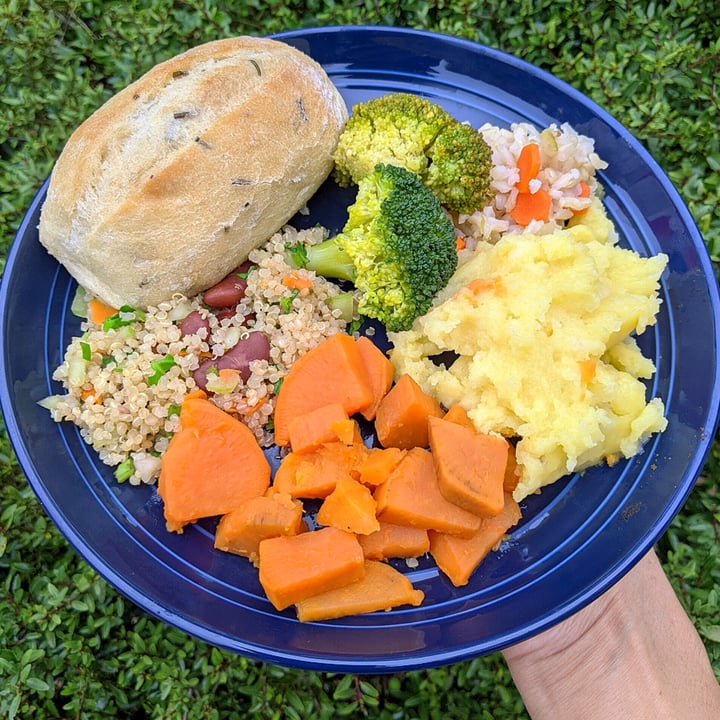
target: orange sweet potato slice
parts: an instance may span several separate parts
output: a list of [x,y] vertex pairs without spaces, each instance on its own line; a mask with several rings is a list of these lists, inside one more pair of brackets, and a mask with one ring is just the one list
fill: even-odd
[[316,519],[320,525],[331,526],[361,535],[366,535],[379,529],[379,524],[376,517],[376,503],[371,492],[367,487],[348,475],[338,480],[334,489],[326,498],[317,512]]
[[361,578],[365,570],[362,549],[355,535],[333,527],[326,527],[315,531],[289,536],[282,536],[261,540],[259,547],[259,580],[269,600],[277,610],[282,610],[315,595],[347,585]]
[[361,335],[357,340],[357,346],[366,368],[367,374],[373,394],[373,400],[369,406],[360,412],[368,420],[374,420],[380,402],[390,389],[394,378],[394,368],[388,356],[368,338]]
[[326,498],[334,489],[339,479],[350,476],[357,479],[360,465],[369,449],[360,442],[355,442],[351,445],[338,441],[324,444],[312,452],[302,453],[291,452],[283,458],[275,474],[273,485],[274,490],[288,493],[294,498],[317,499]]
[[378,531],[366,535],[358,536],[365,558],[372,560],[389,560],[393,558],[416,558],[429,551],[429,536],[426,530],[384,522],[380,522]]
[[290,440],[289,427],[291,420],[328,403],[328,398],[341,404],[349,416],[370,406],[374,398],[363,359],[354,338],[343,333],[336,333],[305,353],[292,365],[279,390],[274,415],[275,441],[278,446],[287,446]]
[[304,529],[302,503],[283,493],[274,493],[249,499],[240,507],[223,516],[217,525],[214,543],[216,549],[240,555],[256,561],[260,541],[272,537],[297,534]]
[[430,447],[435,465],[440,491],[447,500],[471,512],[485,517],[494,515],[501,511],[504,504],[503,487],[509,444],[504,438],[480,433],[463,425],[435,417],[430,417],[428,426]]
[[405,449],[428,446],[428,435],[427,422],[429,416],[441,417],[443,413],[439,403],[423,391],[415,380],[409,374],[403,374],[380,402],[375,419],[375,428],[379,442],[384,447],[396,447]]
[[[338,429],[342,429],[343,434],[346,435],[345,424],[349,419],[343,405],[339,403],[331,403],[316,408],[296,417],[291,419],[288,425],[289,444],[293,452],[300,453],[311,451],[325,443],[339,440]],[[352,427],[350,433],[350,442],[352,442]]]
[[398,464],[404,455],[406,451],[399,448],[390,447],[386,448],[373,447],[369,449],[367,455],[362,463],[359,467],[359,481],[369,486],[376,487],[386,481],[392,471]]
[[386,611],[401,605],[419,606],[424,598],[424,592],[413,587],[411,582],[405,575],[386,563],[366,559],[364,566],[364,573],[362,578],[351,584],[310,597],[298,603],[296,608],[298,619],[302,622],[318,621],[378,611]]
[[480,526],[481,518],[446,500],[440,492],[432,455],[428,450],[421,448],[414,448],[408,451],[389,477],[387,481],[377,488],[374,495],[377,503],[377,516],[379,521],[468,536],[477,531]]
[[463,538],[433,531],[429,532],[430,544],[430,553],[441,571],[446,575],[455,586],[464,586],[472,574],[488,554],[503,538],[510,528],[517,524],[521,516],[520,508],[510,494],[506,494],[503,510],[494,517],[484,518],[478,531],[471,537]]
[[164,503],[164,514],[168,530],[181,532],[185,525],[201,518],[225,514],[241,506],[247,499],[264,494],[270,483],[270,466],[252,431],[244,424],[219,408],[202,396],[194,395],[183,400],[180,415],[180,430],[174,434],[163,457],[157,491]]
[[470,429],[475,430],[475,427],[465,408],[459,404],[455,404],[449,408],[443,417],[444,420],[465,426]]

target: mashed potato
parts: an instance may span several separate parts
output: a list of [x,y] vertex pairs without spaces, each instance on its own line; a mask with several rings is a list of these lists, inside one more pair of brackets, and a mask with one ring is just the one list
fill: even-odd
[[572,471],[637,453],[648,436],[665,428],[664,405],[658,397],[647,402],[644,382],[656,371],[653,362],[642,355],[633,337],[653,325],[660,305],[657,284],[668,260],[665,255],[646,258],[616,245],[616,233],[599,200],[594,200],[591,209],[571,222],[571,227],[547,235],[507,234],[495,244],[481,243],[470,258],[464,260],[431,311],[417,320],[409,331],[391,334],[393,363],[397,374],[408,373],[427,391],[447,407],[458,403],[465,407],[478,430],[516,438],[520,480],[514,496],[518,501]]

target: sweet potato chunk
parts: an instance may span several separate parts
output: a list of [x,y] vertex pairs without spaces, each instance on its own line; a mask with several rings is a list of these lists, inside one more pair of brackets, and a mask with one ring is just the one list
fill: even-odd
[[303,506],[301,502],[293,499],[287,493],[272,493],[272,494],[251,498],[240,507],[223,516],[217,525],[214,543],[216,549],[240,555],[256,561],[260,541],[272,537],[297,534],[303,530]]
[[288,427],[289,443],[293,452],[299,453],[308,452],[316,449],[324,443],[337,441],[341,440],[339,433],[346,437],[348,423],[350,428],[349,437],[350,444],[353,436],[352,423],[341,403],[331,403],[319,407],[297,416],[290,420]]
[[440,569],[456,587],[466,585],[472,574],[487,555],[502,539],[509,529],[516,525],[521,516],[519,507],[510,494],[506,494],[504,508],[498,515],[483,519],[480,527],[473,536],[465,538],[432,531],[428,533],[430,538],[430,553]]
[[429,539],[427,530],[384,522],[380,522],[378,530],[370,534],[358,536],[365,558],[372,560],[388,560],[394,558],[413,558],[421,556],[429,550]]
[[406,451],[399,448],[390,447],[388,448],[381,448],[375,447],[369,449],[367,455],[359,467],[359,481],[372,487],[376,487],[386,481],[392,471],[399,463]]
[[291,536],[283,536],[262,540],[259,546],[259,576],[260,582],[269,600],[277,610],[282,610],[320,593],[336,589],[360,579],[364,573],[364,557],[359,542],[354,534],[330,526],[314,531]]
[[495,515],[502,510],[504,504],[503,487],[509,444],[504,438],[480,433],[466,426],[431,416],[428,423],[430,446],[437,474],[440,491],[447,500],[469,511],[484,517]]
[[379,403],[375,420],[375,428],[379,442],[384,447],[395,447],[405,449],[428,446],[428,427],[427,422],[429,416],[442,416],[443,412],[438,402],[424,392],[413,378],[404,373]]
[[174,434],[163,457],[157,491],[164,503],[164,514],[168,530],[182,533],[183,526],[201,518],[225,514],[241,506],[247,499],[265,494],[270,482],[270,466],[252,431],[245,425],[207,400],[204,394],[185,397],[181,407],[179,431]]
[[379,529],[379,524],[376,517],[376,503],[368,487],[348,476],[338,480],[334,490],[323,502],[316,516],[317,522],[321,525],[330,525],[360,535],[366,535]]
[[310,597],[298,603],[296,608],[298,619],[302,622],[325,620],[346,616],[377,611],[386,611],[401,605],[419,606],[424,598],[424,592],[414,588],[406,576],[386,563],[366,559],[364,566],[364,576],[351,584]]
[[378,487],[375,492],[378,520],[428,530],[433,529],[439,531],[468,536],[474,533],[480,526],[481,518],[446,500],[440,492],[431,452],[422,448],[412,448],[403,458],[390,475],[387,481]]
[[310,499],[324,499],[334,490],[339,479],[347,477],[357,478],[360,466],[369,450],[362,443],[357,441],[350,445],[338,441],[324,444],[312,452],[302,453],[290,453],[282,460],[276,472],[272,487],[279,492],[286,492],[295,498]]
[[291,367],[280,388],[277,398],[274,416],[275,440],[278,447],[289,444],[289,425],[292,419],[327,404],[329,398],[341,404],[348,415],[367,409],[373,403],[374,397],[363,359],[353,337],[337,332],[300,357]]

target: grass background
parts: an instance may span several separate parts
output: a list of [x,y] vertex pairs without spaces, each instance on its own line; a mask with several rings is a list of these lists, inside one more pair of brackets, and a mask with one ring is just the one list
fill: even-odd
[[[549,71],[582,91],[619,119],[646,146],[670,176],[693,213],[714,261],[720,260],[720,151],[717,129],[719,110],[717,78],[720,73],[720,5],[714,0],[672,0],[668,2],[600,2],[507,0],[418,2],[385,0],[220,3],[212,0],[127,2],[2,2],[0,12],[0,263],[4,259],[22,215],[72,130],[101,103],[154,64],[193,45],[223,36],[267,33],[315,25],[380,24],[429,29],[470,39],[512,53]],[[74,553],[40,508],[19,469],[3,429],[0,440],[0,717],[37,718],[339,718],[527,718],[501,657],[494,655],[435,669],[384,676],[356,676],[291,670],[249,660],[208,646],[152,618],[119,595]],[[691,498],[657,546],[665,569],[706,645],[716,673],[720,677],[720,505],[718,501],[720,450],[717,440]]]

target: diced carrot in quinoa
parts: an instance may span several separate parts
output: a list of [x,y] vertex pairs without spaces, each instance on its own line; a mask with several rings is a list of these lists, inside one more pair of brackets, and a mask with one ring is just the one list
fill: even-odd
[[424,598],[424,592],[413,587],[411,581],[405,575],[386,563],[366,560],[364,564],[364,573],[362,578],[351,584],[313,596],[298,603],[296,609],[298,619],[302,622],[318,621],[378,611],[387,611],[395,607],[404,605],[419,606]]
[[373,560],[389,560],[393,558],[416,558],[429,551],[429,541],[428,532],[423,529],[383,522],[379,522],[379,530],[368,535],[359,535],[358,539],[362,547],[365,558]]
[[375,428],[379,442],[384,447],[397,447],[403,449],[428,446],[428,416],[442,417],[443,411],[438,401],[426,394],[414,379],[409,374],[403,374],[380,402],[375,419]]
[[161,461],[161,471],[158,483],[158,493],[164,502],[164,514],[168,530],[182,532],[183,526],[201,518],[225,514],[241,506],[247,499],[264,494],[270,483],[270,466],[252,431],[244,424],[201,396],[185,397],[181,406],[179,430],[172,437]]
[[348,416],[343,406],[339,403],[331,403],[316,408],[294,418],[289,422],[288,427],[289,444],[293,452],[300,453],[307,452],[315,449],[324,443],[331,442],[339,440],[338,434],[333,426],[342,421],[349,421]]
[[278,446],[286,446],[289,442],[289,426],[292,419],[327,404],[329,399],[342,405],[346,412],[350,416],[369,407],[373,401],[373,393],[363,359],[353,337],[342,333],[336,333],[305,353],[291,367],[279,389],[274,415],[275,441]]
[[118,310],[104,303],[100,300],[96,298],[91,298],[88,302],[88,319],[93,323],[97,325],[102,325],[105,320],[117,314]]
[[474,535],[466,538],[430,531],[430,553],[441,571],[446,575],[455,586],[462,586],[468,583],[470,577],[490,551],[498,545],[509,530],[517,524],[521,517],[520,508],[510,494],[506,494],[503,510],[496,516],[483,519],[480,527]]
[[348,475],[338,480],[334,489],[323,502],[316,515],[316,519],[319,524],[325,526],[332,526],[361,535],[367,535],[379,529],[379,524],[376,517],[376,503],[371,492],[367,487]]
[[468,536],[474,533],[480,526],[481,518],[446,500],[440,492],[432,456],[428,450],[421,448],[412,448],[403,458],[390,475],[387,481],[377,488],[374,495],[377,503],[377,516],[379,521],[403,525],[427,530],[431,529]]
[[504,504],[503,487],[509,444],[503,437],[484,434],[459,424],[435,417],[429,417],[429,441],[437,475],[440,492],[449,501],[471,512],[484,517],[494,515],[501,511]]
[[374,419],[380,402],[390,389],[394,378],[394,368],[388,356],[368,338],[361,335],[357,340],[357,347],[364,361],[368,377],[373,393],[373,402],[366,408],[360,411],[367,421]]
[[325,528],[291,536],[282,536],[261,540],[259,547],[259,580],[269,600],[277,610],[282,610],[315,595],[347,585],[361,578],[365,570],[362,548],[354,534],[332,527]]
[[304,529],[302,503],[283,493],[275,493],[249,499],[240,507],[223,516],[217,525],[214,543],[216,549],[240,555],[256,561],[260,540],[281,535],[296,535]]

